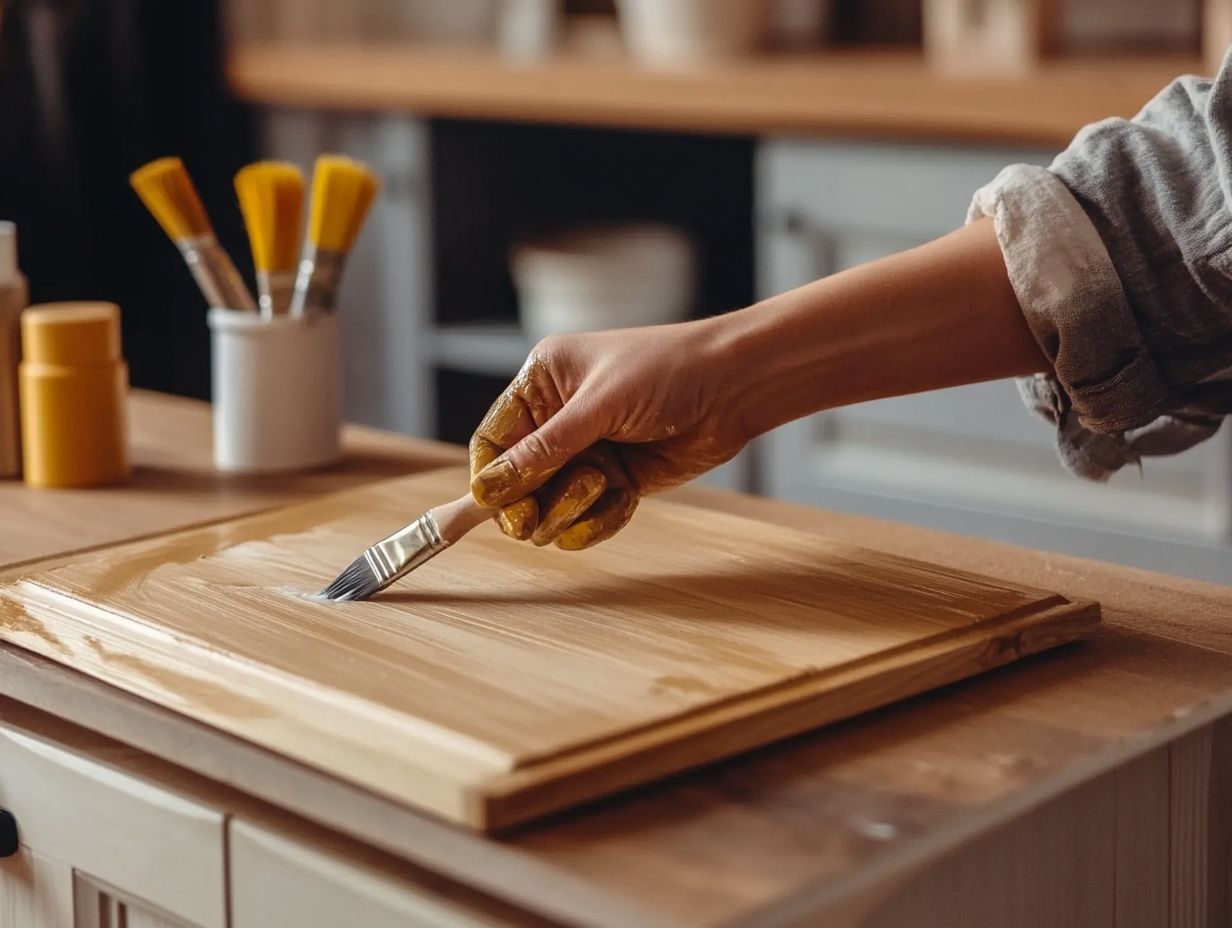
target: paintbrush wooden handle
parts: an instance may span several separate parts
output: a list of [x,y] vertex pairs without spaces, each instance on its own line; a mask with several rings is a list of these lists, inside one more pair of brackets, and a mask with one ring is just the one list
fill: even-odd
[[457,542],[474,528],[493,517],[496,512],[478,506],[468,492],[465,496],[446,504],[432,508],[431,513],[439,528],[442,540],[449,544]]

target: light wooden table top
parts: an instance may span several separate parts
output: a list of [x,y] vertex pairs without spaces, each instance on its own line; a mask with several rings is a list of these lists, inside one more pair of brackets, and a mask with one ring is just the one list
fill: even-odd
[[511,63],[492,52],[402,45],[310,45],[246,44],[233,51],[228,64],[229,83],[240,98],[255,103],[325,108],[410,111],[425,116],[505,120],[749,135],[793,134],[912,138],[1063,147],[1083,125],[1111,116],[1132,116],[1176,75],[1203,71],[1200,60],[1186,56],[1086,57],[1045,62],[1034,74],[1010,77],[962,77],[941,75],[928,67],[920,53],[898,51],[830,50],[805,54],[767,56],[686,71],[651,70],[623,60],[560,55],[535,62]]
[[[0,691],[125,741],[474,887],[548,914],[589,924],[688,925],[749,924],[856,905],[915,866],[1165,742],[1232,713],[1232,589],[899,525],[697,488],[676,492],[676,501],[736,511],[876,548],[1103,602],[1105,623],[1092,639],[839,726],[538,824],[503,841],[485,839],[383,804],[347,785],[300,768],[40,659],[0,648]],[[458,448],[361,430],[348,433],[351,458],[334,472],[266,482],[219,478],[208,471],[208,408],[189,401],[137,393],[132,404],[138,472],[128,488],[86,492],[31,491],[15,483],[0,484],[0,563],[234,515],[388,475],[456,463],[464,457]]]

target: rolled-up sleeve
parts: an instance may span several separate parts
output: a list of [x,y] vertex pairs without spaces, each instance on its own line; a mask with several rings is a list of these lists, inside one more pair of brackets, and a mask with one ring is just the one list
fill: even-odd
[[991,216],[1023,315],[1054,370],[1019,383],[1027,404],[1054,423],[1062,462],[1079,475],[1099,480],[1146,455],[1174,453],[1213,435],[1232,403],[1232,336],[1232,71],[1227,62],[1215,82],[1186,77],[1175,81],[1131,120],[1111,119],[1086,127],[1049,168],[1012,165],[974,195],[968,219]]

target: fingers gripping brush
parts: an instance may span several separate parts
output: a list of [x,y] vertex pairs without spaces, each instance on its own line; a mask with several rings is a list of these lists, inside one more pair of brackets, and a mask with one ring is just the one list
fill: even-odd
[[289,312],[294,285],[301,233],[305,184],[303,174],[297,166],[286,162],[265,161],[245,166],[235,176],[235,187],[252,250],[258,286],[258,301],[262,317],[266,319]]
[[150,162],[130,175],[130,182],[137,194],[168,236],[175,242],[199,287],[210,306],[255,312],[257,307],[249,290],[229,257],[219,243],[193,183],[181,159],[169,157]]
[[363,164],[339,155],[322,155],[317,159],[314,169],[308,233],[295,284],[290,313],[296,317],[333,310],[338,286],[345,262],[379,188],[379,182],[373,173]]
[[465,536],[468,532],[493,516],[493,512],[478,507],[469,494],[450,503],[436,507],[394,534],[368,548],[315,598],[336,601],[356,601],[368,599],[426,562]]

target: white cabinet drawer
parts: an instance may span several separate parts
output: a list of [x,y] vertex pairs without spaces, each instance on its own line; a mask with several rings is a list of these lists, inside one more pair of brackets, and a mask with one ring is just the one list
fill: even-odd
[[[1131,466],[1101,487],[1070,476],[1057,459],[1052,428],[1028,414],[1010,382],[996,382],[840,408],[784,427],[759,442],[761,489],[774,496],[826,507],[918,522],[935,527],[1226,581],[1232,561],[1232,436],[1223,435],[1181,456],[1146,459],[1141,473]],[[788,139],[763,142],[757,157],[759,292],[764,297],[935,238],[962,223],[972,192],[1012,162],[1048,163],[1051,152]]]
[[991,149],[951,146],[781,139],[765,141],[758,151],[757,180],[758,209],[764,219],[774,214],[795,213],[817,228],[840,228],[848,234],[857,230],[885,230],[926,240],[962,224],[973,192],[1013,162],[1047,165],[1055,153],[1036,149]]
[[[759,211],[763,217],[758,238],[759,288],[763,297],[776,294],[836,272],[923,244],[961,225],[972,191],[1014,161],[1048,162],[1050,156],[1043,152],[792,141],[766,142],[759,151],[758,168]],[[1037,458],[1053,459],[1051,434],[1028,419],[1012,386],[998,382],[849,407],[826,414],[831,432],[850,422],[870,440],[879,441],[891,432],[907,430],[982,442],[989,438],[1031,449]],[[966,459],[969,449],[958,448],[953,457]],[[880,359],[870,356],[866,363],[876,366]]]
[[179,921],[204,928],[226,928],[224,814],[163,789],[85,755],[63,748],[25,731],[0,723],[0,805],[15,815],[22,845],[40,859],[60,862],[82,878],[113,888],[125,899],[150,905]]
[[348,924],[368,928],[481,928],[528,923],[519,917],[511,920],[446,895],[441,888],[397,876],[386,869],[342,856],[317,843],[277,832],[250,822],[233,820],[230,826],[232,928],[332,928]]

